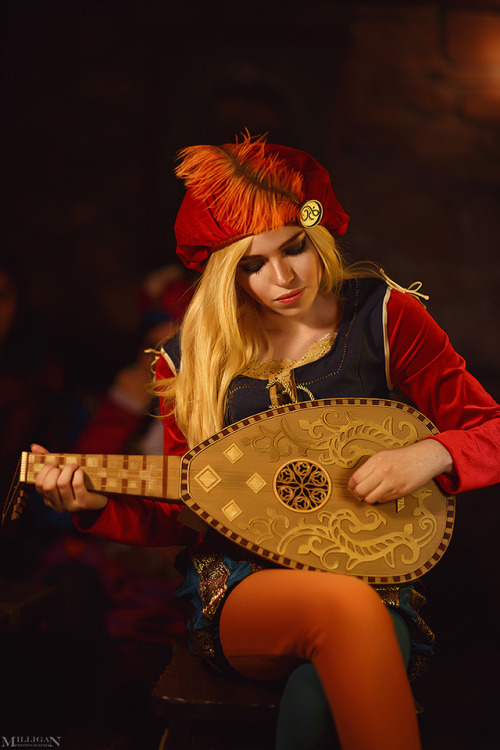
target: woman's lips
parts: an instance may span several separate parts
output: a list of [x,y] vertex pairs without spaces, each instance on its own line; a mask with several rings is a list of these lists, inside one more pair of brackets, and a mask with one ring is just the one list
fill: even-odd
[[300,288],[299,290],[295,290],[279,297],[276,301],[283,304],[289,304],[294,302],[298,300],[301,296],[304,290]]

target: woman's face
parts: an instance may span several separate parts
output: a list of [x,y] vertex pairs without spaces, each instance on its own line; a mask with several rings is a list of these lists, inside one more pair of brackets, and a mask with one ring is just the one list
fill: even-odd
[[248,249],[238,264],[236,280],[247,293],[262,306],[264,314],[269,311],[277,315],[295,318],[303,317],[314,305],[317,298],[322,276],[323,266],[317,251],[302,228],[294,226],[288,226],[283,228],[269,231],[254,236]]

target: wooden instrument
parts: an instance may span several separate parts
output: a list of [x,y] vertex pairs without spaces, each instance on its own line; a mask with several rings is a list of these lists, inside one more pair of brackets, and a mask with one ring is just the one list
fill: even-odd
[[43,463],[77,463],[85,470],[87,486],[97,492],[133,495],[183,503],[211,527],[247,550],[287,567],[352,574],[377,584],[400,583],[416,579],[431,569],[443,555],[452,536],[456,499],[445,494],[434,481],[402,499],[372,506],[355,499],[347,488],[348,479],[361,461],[379,450],[401,448],[438,432],[432,423],[414,408],[395,401],[371,399],[329,399],[288,405],[257,414],[227,427],[181,456],[22,454],[18,473],[3,516],[19,514],[18,489],[24,484],[33,484]]

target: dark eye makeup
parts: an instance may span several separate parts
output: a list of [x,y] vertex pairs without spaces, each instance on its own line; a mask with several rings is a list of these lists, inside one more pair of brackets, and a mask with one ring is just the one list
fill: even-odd
[[291,246],[286,248],[283,252],[287,255],[299,255],[305,250],[306,246],[306,239],[307,238],[303,237],[296,243]]
[[249,275],[256,273],[264,266],[264,261],[260,260],[252,263],[250,262],[241,262],[239,265],[240,270]]
[[[264,266],[266,261],[260,258],[256,258],[253,262],[249,256],[248,258],[242,259],[239,264],[239,268],[248,275],[251,275],[259,272]],[[303,235],[297,239],[297,241],[283,249],[283,254],[289,256],[294,256],[299,255],[306,250],[306,237]]]

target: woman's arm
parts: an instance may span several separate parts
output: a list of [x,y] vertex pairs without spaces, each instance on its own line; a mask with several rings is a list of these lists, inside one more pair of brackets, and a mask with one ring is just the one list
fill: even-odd
[[404,448],[381,452],[371,457],[352,475],[348,486],[354,494],[370,503],[388,501],[409,493],[436,477],[446,492],[454,493],[500,482],[500,465],[497,459],[500,443],[500,407],[467,370],[464,360],[456,353],[445,334],[420,303],[409,295],[393,290],[387,304],[387,332],[390,360],[390,374],[392,385],[408,397],[441,430],[438,435]]
[[432,479],[440,475],[453,473],[453,463],[449,451],[442,445],[434,440],[424,440],[402,448],[382,451],[373,455],[354,472],[348,483],[348,487],[357,498],[371,504],[387,502],[407,495],[422,487]]
[[447,492],[454,493],[490,485],[500,482],[500,463],[498,459],[500,444],[500,406],[467,370],[465,361],[453,348],[447,336],[419,302],[408,295],[393,290],[388,303],[388,339],[390,354],[390,374],[393,385],[401,390],[436,426],[441,432],[432,439],[448,450],[453,462],[453,472],[438,476],[440,483]]
[[[75,528],[98,537],[129,544],[152,546],[180,545],[189,543],[195,535],[194,531],[178,521],[178,517],[183,507],[182,504],[173,504],[126,496],[107,496],[88,491],[84,485],[83,471],[75,465],[62,468],[52,465],[42,467],[37,479],[37,488],[44,499],[45,504],[59,512],[70,511]],[[186,452],[188,446],[172,418],[168,416],[165,432],[165,450],[166,454],[181,455]],[[160,376],[165,377],[173,376],[165,362]],[[34,452],[44,452],[43,448],[33,446]]]

